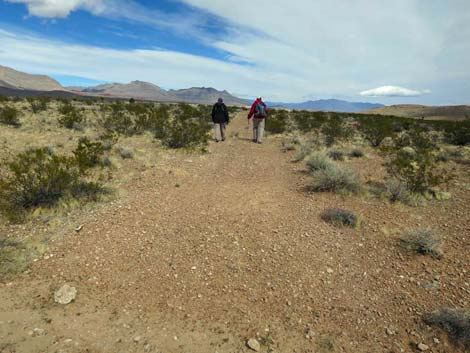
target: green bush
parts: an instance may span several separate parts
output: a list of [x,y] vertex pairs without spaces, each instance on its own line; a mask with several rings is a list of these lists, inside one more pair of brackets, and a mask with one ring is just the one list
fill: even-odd
[[327,113],[323,112],[303,111],[294,111],[291,113],[294,121],[299,130],[303,132],[308,132],[320,129],[325,122],[327,121],[328,117]]
[[2,95],[0,95],[0,102],[8,102],[10,100],[9,97]]
[[385,164],[390,175],[404,183],[409,191],[413,193],[424,193],[432,187],[446,183],[450,178],[450,174],[439,167],[436,149],[437,149],[435,142],[430,139],[425,132],[417,130],[411,130],[407,133],[394,140],[392,145],[382,149],[385,153],[387,160]]
[[108,131],[130,136],[136,132],[134,123],[130,115],[124,111],[115,111],[113,110],[110,114],[106,115],[103,125]]
[[163,136],[160,138],[165,145],[171,148],[193,148],[207,145],[209,138],[209,132],[211,129],[210,116],[205,116],[202,111],[186,104],[180,104],[177,108],[175,115],[170,121],[166,122],[162,132],[161,132]]
[[339,114],[335,114],[330,117],[322,127],[321,130],[325,137],[325,143],[328,147],[336,143],[336,142],[349,139],[352,135],[352,129],[346,125],[344,116],[342,116]]
[[354,214],[353,212],[341,209],[327,209],[320,217],[325,221],[337,225],[346,226],[350,227],[355,228],[359,226],[359,217]]
[[444,136],[447,143],[460,146],[470,145],[470,119],[466,119],[465,121],[461,122],[446,122],[444,130]]
[[76,156],[72,157],[54,155],[48,148],[39,148],[20,153],[14,160],[8,163],[8,170],[7,177],[0,180],[0,211],[10,220],[14,222],[22,221],[27,211],[40,207],[51,207],[55,205],[62,199],[69,197],[82,198],[96,198],[103,190],[100,184],[87,181],[81,178],[85,175],[86,168],[79,166],[79,162]]
[[86,138],[80,138],[80,139],[76,148],[73,152],[74,157],[77,165],[81,174],[85,174],[88,170],[94,167],[102,164],[102,156],[104,152],[104,148],[102,142],[93,142]]
[[269,116],[266,120],[266,130],[269,132],[276,134],[280,134],[285,132],[287,128],[288,124],[288,114],[286,111],[282,110],[278,110],[273,113],[274,112],[270,112]]
[[345,167],[341,167],[333,163],[326,168],[318,170],[312,174],[314,179],[310,187],[311,191],[322,192],[330,191],[338,193],[356,193],[360,192],[362,188],[358,174],[354,171]]
[[73,106],[70,102],[67,101],[63,103],[59,109],[59,112],[61,115],[58,120],[59,124],[63,127],[70,129],[82,130],[82,123],[84,122],[84,118],[78,110],[78,109]]
[[370,116],[364,116],[359,118],[359,129],[363,134],[365,139],[374,147],[378,147],[386,137],[391,137],[394,135],[394,131],[395,127],[392,120],[386,117]]
[[435,258],[440,259],[442,256],[442,249],[441,251],[442,240],[440,236],[432,230],[425,228],[419,228],[408,231],[400,240],[401,246],[406,249],[413,251],[420,254],[426,255],[430,255]]
[[41,97],[39,98],[28,98],[28,102],[30,103],[31,109],[34,114],[36,114],[42,111],[46,111],[48,108],[48,104],[49,100],[46,98]]
[[428,325],[440,327],[442,329],[447,332],[453,341],[457,346],[461,346],[467,349],[470,349],[470,310],[454,309],[445,308],[424,316],[424,322]]
[[21,125],[19,119],[20,112],[14,107],[7,106],[5,107],[0,107],[0,123],[11,126],[18,127]]

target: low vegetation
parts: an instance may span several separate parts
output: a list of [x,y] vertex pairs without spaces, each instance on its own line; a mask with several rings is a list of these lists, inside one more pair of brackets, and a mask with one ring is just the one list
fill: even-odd
[[437,233],[430,229],[426,228],[419,228],[417,229],[413,229],[404,234],[400,240],[401,246],[406,249],[423,255],[429,255],[434,258],[438,259],[442,258],[443,254],[441,247],[442,245],[442,241],[441,237]]
[[456,345],[461,346],[467,349],[470,349],[470,311],[466,310],[462,310],[445,308],[427,315],[424,318],[425,323],[431,326],[436,326],[442,329],[449,334],[450,337]]
[[324,212],[320,217],[325,221],[331,223],[335,225],[346,226],[350,227],[355,228],[359,226],[359,217],[352,212],[347,210],[342,209],[338,209],[329,209]]
[[4,107],[0,107],[0,123],[2,124],[9,125],[14,127],[18,127],[21,125],[19,119],[20,112],[14,107],[10,106],[6,106]]
[[53,207],[60,201],[69,198],[74,198],[88,200],[96,200],[99,195],[105,191],[99,183],[85,179],[89,169],[96,165],[99,153],[97,145],[81,139],[73,157],[57,155],[47,148],[32,149],[21,153],[8,163],[7,177],[0,180],[0,211],[12,222],[22,222],[28,211],[32,210],[38,207]]
[[310,186],[310,190],[317,192],[332,192],[344,194],[355,194],[360,192],[362,188],[359,176],[355,171],[349,168],[340,166],[336,164],[330,164],[327,168],[318,170],[312,174],[313,180]]

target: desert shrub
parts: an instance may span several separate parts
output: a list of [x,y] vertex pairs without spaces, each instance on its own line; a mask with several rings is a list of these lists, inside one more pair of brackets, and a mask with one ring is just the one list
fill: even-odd
[[328,119],[322,126],[321,131],[325,137],[325,143],[328,147],[332,145],[339,141],[349,139],[352,135],[352,129],[347,126],[345,122],[345,118],[343,115],[330,113],[333,114]]
[[350,151],[349,156],[352,158],[361,158],[364,156],[364,152],[361,149],[355,148]]
[[70,102],[67,101],[60,106],[59,111],[61,115],[58,120],[58,121],[61,126],[69,129],[82,130],[82,123],[84,122],[84,118],[81,114],[78,109],[73,106]]
[[390,118],[373,116],[364,116],[359,118],[359,128],[363,135],[366,140],[374,147],[378,147],[386,137],[393,137],[395,127],[393,122]]
[[338,225],[346,226],[355,228],[359,226],[359,218],[353,212],[341,209],[327,209],[320,217],[325,221],[333,224]]
[[171,148],[193,148],[207,145],[209,138],[209,131],[211,130],[210,117],[206,116],[199,110],[186,104],[180,104],[178,106],[173,119],[165,124],[162,132],[163,136],[160,138],[165,145]]
[[0,95],[0,102],[8,102],[10,100],[9,97],[2,95]]
[[434,258],[438,258],[438,259],[442,257],[442,249],[441,251],[442,240],[440,236],[431,229],[423,228],[419,228],[408,231],[400,240],[401,246],[406,249],[413,251],[420,254],[426,255],[430,255]]
[[65,194],[71,190],[71,186],[78,183],[80,174],[78,170],[73,164],[72,159],[66,157],[51,155],[46,148],[31,150],[19,154],[15,160],[9,164],[10,177],[0,181],[0,192],[1,198],[0,209],[5,213],[8,218],[14,220],[18,217],[22,217],[25,210],[31,209],[40,206],[51,206],[58,202]]
[[55,155],[47,148],[41,148],[28,150],[16,156],[12,161],[7,164],[8,169],[6,177],[0,180],[0,211],[10,220],[16,222],[22,221],[27,211],[39,207],[51,207],[55,205],[62,199],[69,197],[83,197],[90,198],[95,197],[104,190],[100,184],[87,181],[81,178],[86,174],[86,168],[79,166],[78,158]]
[[104,151],[110,151],[117,142],[119,139],[119,137],[117,133],[109,132],[102,134],[98,139],[101,143]]
[[41,97],[39,98],[29,98],[28,101],[30,103],[31,109],[34,114],[38,113],[42,111],[46,111],[48,108],[48,104],[49,100],[46,98]]
[[287,141],[283,141],[282,144],[282,149],[285,151],[291,151],[296,150],[296,145],[294,143]]
[[273,113],[271,112],[269,116],[266,120],[266,130],[273,133],[278,134],[284,133],[286,131],[288,124],[288,114],[286,111],[282,110],[278,110]]
[[134,152],[131,150],[123,147],[119,147],[117,150],[118,154],[124,159],[132,159],[134,156]]
[[151,107],[144,113],[136,117],[135,126],[136,124],[136,130],[140,132],[143,131],[148,131],[153,132],[156,138],[160,138],[164,137],[165,133],[165,129],[170,120],[169,110],[167,106],[160,106],[157,108]]
[[447,143],[460,146],[470,145],[470,119],[466,119],[465,121],[461,122],[446,122],[446,126],[444,128],[444,137]]
[[5,107],[0,107],[0,123],[11,126],[18,127],[21,125],[19,119],[20,112],[14,107],[7,106]]
[[438,162],[435,142],[429,139],[424,131],[413,130],[408,133],[394,140],[392,145],[382,149],[386,153],[387,160],[385,164],[390,175],[404,183],[409,190],[413,193],[424,193],[432,187],[446,183],[450,177],[450,173],[440,168]]
[[327,113],[323,112],[299,111],[294,111],[291,113],[294,121],[298,129],[303,132],[311,132],[309,131],[320,129],[325,122],[326,122],[328,117]]
[[404,183],[399,180],[391,178],[387,180],[385,184],[386,190],[387,195],[390,201],[394,203],[397,202],[401,202],[407,205],[410,201],[411,196],[409,191]]
[[130,104],[134,104],[136,102],[134,98],[130,98],[129,101]]
[[304,143],[306,144],[301,144],[298,146],[296,154],[295,153],[293,161],[295,162],[299,162],[304,160],[312,151],[313,146],[309,143]]
[[348,168],[339,166],[333,163],[325,169],[321,169],[313,173],[314,180],[310,187],[311,191],[323,192],[330,191],[340,193],[358,193],[361,189],[360,178],[356,172]]
[[442,151],[438,151],[440,152],[436,155],[436,160],[439,162],[446,162],[450,161],[451,157],[449,153],[447,151],[443,150]]
[[306,163],[308,167],[311,172],[315,172],[319,170],[323,170],[328,168],[331,167],[332,163],[330,159],[324,153],[318,152],[314,152],[308,156]]
[[104,128],[111,132],[114,132],[120,134],[129,136],[135,133],[135,128],[133,120],[129,114],[122,110],[113,110],[108,114],[106,115],[103,124]]
[[335,149],[333,149],[328,151],[328,157],[336,161],[344,161],[345,157],[345,152],[341,150]]
[[456,345],[460,345],[467,349],[470,349],[470,311],[445,308],[424,316],[424,321],[427,325],[436,326],[447,332]]
[[93,142],[86,138],[80,138],[77,146],[73,153],[75,160],[81,174],[83,174],[90,169],[101,164],[102,160],[102,156],[104,152],[103,146],[101,142]]

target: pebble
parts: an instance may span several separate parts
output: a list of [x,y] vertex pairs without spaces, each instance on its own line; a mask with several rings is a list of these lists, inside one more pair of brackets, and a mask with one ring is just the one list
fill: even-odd
[[329,268],[327,268],[327,273],[332,274],[334,272],[333,269]]
[[390,336],[394,335],[395,333],[392,329],[388,328],[386,328],[386,334]]
[[247,341],[247,346],[254,351],[259,352],[261,348],[260,345],[260,344],[256,339],[252,338]]
[[75,287],[72,287],[67,284],[64,284],[60,289],[55,292],[54,297],[55,302],[64,305],[66,305],[72,302],[76,297],[77,291]]
[[135,336],[133,339],[133,340],[135,343],[139,343],[141,341],[142,337],[140,336]]
[[418,346],[417,346],[420,351],[426,351],[429,349],[429,345],[428,347],[427,345],[423,343],[419,343]]

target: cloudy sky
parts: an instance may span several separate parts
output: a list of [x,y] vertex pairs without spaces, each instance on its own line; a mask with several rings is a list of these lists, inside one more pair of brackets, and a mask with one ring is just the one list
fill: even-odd
[[89,85],[106,82],[150,81],[164,88],[183,88],[195,86],[208,86],[227,90],[241,97],[248,98],[261,95],[270,101],[290,102],[311,99],[334,98],[390,104],[403,103],[442,104],[470,104],[470,1],[466,0],[261,0],[257,1],[185,0],[0,0],[0,64],[31,73],[43,73],[52,76],[65,85]]

